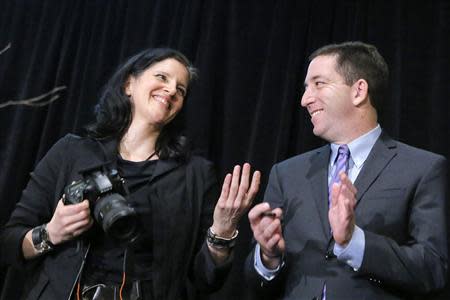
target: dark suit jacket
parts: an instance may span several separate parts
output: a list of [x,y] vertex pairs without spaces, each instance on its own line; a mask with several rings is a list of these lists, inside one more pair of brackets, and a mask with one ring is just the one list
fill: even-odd
[[[211,163],[198,157],[194,157],[183,163],[173,160],[159,160],[149,183],[150,187],[146,195],[151,209],[150,225],[144,221],[141,225],[152,229],[153,241],[152,253],[154,260],[152,267],[152,275],[154,299],[186,299],[190,294],[193,299],[199,290],[213,290],[219,287],[230,268],[230,260],[222,266],[215,266],[205,243],[206,230],[212,223],[212,215],[219,193],[217,182]],[[56,206],[64,191],[64,187],[73,181],[82,179],[78,171],[103,163],[111,156],[107,149],[116,149],[113,141],[100,141],[68,135],[55,144],[37,166],[31,175],[31,179],[2,233],[1,238],[4,260],[8,263],[27,270],[27,280],[23,289],[24,299],[67,299],[72,289],[86,249],[86,240],[73,240],[56,246],[55,249],[33,260],[25,261],[22,254],[21,245],[25,233],[34,227],[50,221]]]
[[274,280],[267,282],[258,275],[253,266],[253,252],[247,261],[247,275],[254,288],[272,297],[276,295],[284,299],[321,299],[323,287],[326,282],[327,300],[340,299],[410,299],[414,296],[444,287],[447,271],[446,206],[446,162],[444,157],[391,140],[383,133],[375,144],[354,184],[357,189],[356,223],[365,233],[365,249],[361,268],[356,272],[349,266],[332,255],[334,245],[328,219],[328,185],[327,181],[330,150],[329,145],[292,158],[275,165],[271,172],[264,199],[274,207],[282,207],[284,211],[283,231],[286,242],[285,266]]

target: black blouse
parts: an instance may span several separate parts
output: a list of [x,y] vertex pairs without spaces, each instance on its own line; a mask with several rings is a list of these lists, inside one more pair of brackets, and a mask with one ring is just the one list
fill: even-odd
[[[122,281],[122,276],[124,269],[124,256],[125,250],[128,246],[126,269],[127,280],[133,280],[137,279],[146,281],[150,281],[152,276],[152,228],[141,226],[141,233],[137,240],[130,245],[122,245],[109,236],[105,234],[96,222],[94,230],[96,234],[92,234],[90,255],[88,257],[83,281],[87,284],[101,283],[110,284],[120,284]],[[135,193],[146,186],[152,176],[157,160],[137,162],[124,160],[119,156],[117,162],[117,166],[120,176],[125,179],[125,183],[130,193],[130,197],[126,197],[129,202],[130,206],[136,210],[140,223],[145,219],[145,224],[150,224],[151,214],[150,202],[145,197],[131,197]]]

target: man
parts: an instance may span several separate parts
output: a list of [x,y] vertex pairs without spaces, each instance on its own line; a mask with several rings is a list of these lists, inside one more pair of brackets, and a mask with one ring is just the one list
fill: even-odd
[[272,169],[265,195],[265,202],[257,205],[249,212],[249,219],[257,245],[247,260],[247,277],[255,289],[272,298],[295,299],[410,299],[445,286],[447,267],[446,211],[446,162],[444,157],[400,143],[390,138],[378,125],[376,109],[387,87],[388,67],[374,46],[358,42],[348,42],[321,47],[311,55],[301,105],[308,110],[314,127],[313,132],[331,144],[276,164]]

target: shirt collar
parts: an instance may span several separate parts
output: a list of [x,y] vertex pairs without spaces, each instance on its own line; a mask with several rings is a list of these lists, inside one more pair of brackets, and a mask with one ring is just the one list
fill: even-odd
[[[349,147],[351,159],[354,164],[358,169],[361,168],[368,156],[375,143],[381,134],[381,128],[378,123],[375,128],[363,135],[350,142],[347,146]],[[338,152],[339,144],[331,143],[331,148],[330,165],[332,166],[334,164]]]

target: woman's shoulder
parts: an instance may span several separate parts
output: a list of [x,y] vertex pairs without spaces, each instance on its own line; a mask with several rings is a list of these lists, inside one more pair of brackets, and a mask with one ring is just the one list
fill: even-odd
[[69,133],[59,139],[55,144],[55,146],[62,146],[60,145],[67,146],[73,144],[80,144],[85,143],[89,141],[92,141],[92,139],[78,135],[71,133]]
[[205,174],[202,176],[211,176],[216,173],[214,164],[209,160],[202,156],[196,155],[191,155],[185,162],[187,170],[191,170],[192,173],[197,174]]
[[217,183],[217,175],[216,170],[213,163],[209,160],[204,157],[196,155],[191,155],[185,163],[185,171],[184,175],[188,183],[195,187],[198,183],[202,188],[209,185]]
[[51,153],[59,153],[64,156],[69,157],[73,157],[91,155],[95,156],[103,154],[103,146],[101,146],[107,142],[92,138],[69,133],[64,136],[57,141],[49,151]]
[[198,155],[191,155],[187,160],[187,164],[192,166],[203,167],[213,167],[213,163],[209,160],[202,156]]

